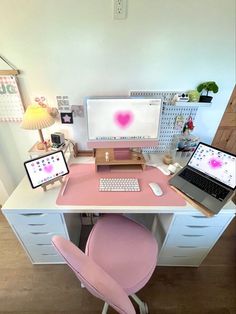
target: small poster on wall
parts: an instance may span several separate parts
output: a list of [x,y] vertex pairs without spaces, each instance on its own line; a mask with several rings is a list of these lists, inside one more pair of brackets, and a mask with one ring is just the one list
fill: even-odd
[[24,107],[21,98],[18,86],[17,87],[16,77],[12,75],[0,75],[0,122],[18,122],[22,121],[22,117],[24,112]]

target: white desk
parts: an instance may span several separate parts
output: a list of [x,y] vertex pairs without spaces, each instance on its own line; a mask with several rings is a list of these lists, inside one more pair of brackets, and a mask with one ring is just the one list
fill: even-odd
[[[207,218],[189,204],[177,207],[171,206],[82,206],[60,206],[56,205],[56,199],[58,195],[60,187],[60,183],[55,183],[46,193],[40,188],[33,190],[31,187],[27,177],[24,177],[10,197],[4,205],[2,211],[23,247],[33,263],[36,264],[48,263],[46,264],[63,263],[62,259],[57,254],[51,244],[51,238],[55,233],[71,239],[74,243],[78,241],[81,227],[79,213],[123,213],[129,215],[135,219],[144,222],[152,231],[155,235],[159,244],[159,254],[158,265],[193,266],[199,266],[202,261],[214,245],[235,215],[236,209],[235,205],[231,201],[226,205],[217,216],[211,218]],[[81,157],[71,162],[93,163],[94,161],[92,157]]]

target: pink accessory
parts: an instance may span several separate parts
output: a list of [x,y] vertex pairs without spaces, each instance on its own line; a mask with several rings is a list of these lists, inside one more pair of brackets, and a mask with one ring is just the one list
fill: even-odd
[[[55,204],[59,205],[104,206],[136,206],[140,207],[153,206],[184,206],[186,203],[184,199],[174,191],[170,187],[168,183],[169,178],[158,169],[151,167],[146,167],[146,171],[136,172],[115,172],[103,171],[95,172],[95,165],[91,164],[74,164],[70,166],[70,181],[67,187],[67,191],[62,196],[60,191]],[[99,186],[99,178],[110,178],[112,177],[135,178],[139,179],[139,184],[142,192],[99,192],[98,186]],[[163,192],[163,196],[161,198],[157,198],[150,189],[148,184],[151,182],[155,182],[159,184]]]
[[57,251],[62,255],[68,265],[75,273],[78,278],[89,291],[95,296],[105,301],[103,312],[105,314],[109,303],[118,313],[127,314],[136,314],[135,310],[131,302],[128,297],[129,295],[137,302],[142,313],[147,313],[147,305],[140,300],[134,293],[135,293],[145,286],[155,269],[157,261],[158,248],[157,243],[152,233],[143,226],[122,215],[111,214],[101,217],[93,228],[87,242],[85,254],[71,242],[59,236],[53,236],[52,242]]

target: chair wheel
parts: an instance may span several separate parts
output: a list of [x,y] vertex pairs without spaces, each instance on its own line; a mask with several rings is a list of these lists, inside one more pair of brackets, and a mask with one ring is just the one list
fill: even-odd
[[146,314],[150,313],[149,312],[147,303],[144,303],[144,306]]

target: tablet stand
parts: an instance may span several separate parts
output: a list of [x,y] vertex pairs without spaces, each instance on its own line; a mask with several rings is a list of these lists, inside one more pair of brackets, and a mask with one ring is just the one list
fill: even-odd
[[63,181],[63,177],[62,176],[57,178],[56,178],[48,182],[41,185],[41,186],[43,189],[45,193],[47,190],[47,186],[50,185],[54,184],[56,181],[59,181],[62,185]]

